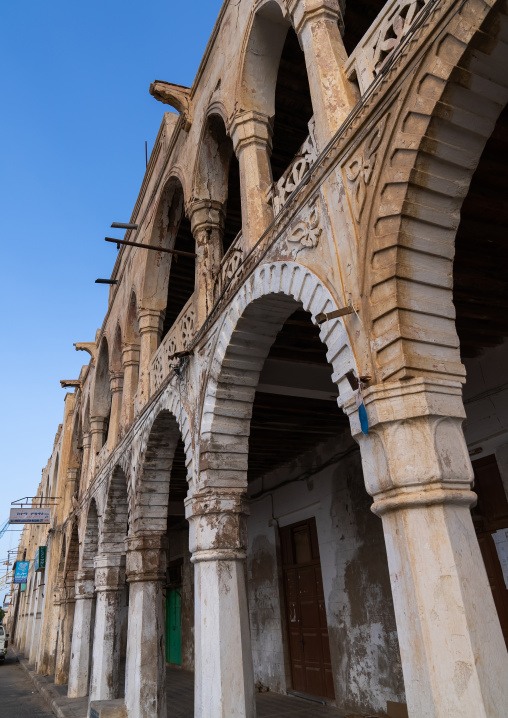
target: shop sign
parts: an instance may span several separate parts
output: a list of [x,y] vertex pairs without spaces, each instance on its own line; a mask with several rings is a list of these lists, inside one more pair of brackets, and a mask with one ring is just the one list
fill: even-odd
[[47,546],[39,546],[36,551],[35,556],[34,572],[40,572],[44,570],[46,565],[46,558]]
[[14,583],[22,583],[20,584],[26,583],[28,576],[28,569],[30,565],[30,561],[16,561],[16,569],[14,572]]
[[9,522],[11,524],[20,524],[24,523],[35,524],[49,524],[51,520],[51,508],[11,508]]
[[[17,561],[15,570],[14,581],[15,584],[25,584],[28,576],[29,566],[29,561]],[[22,587],[21,590],[25,590]]]

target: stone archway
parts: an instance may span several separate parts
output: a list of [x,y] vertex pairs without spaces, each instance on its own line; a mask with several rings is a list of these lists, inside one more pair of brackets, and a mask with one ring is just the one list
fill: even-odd
[[[463,4],[435,42],[414,79],[391,133],[392,138],[385,151],[384,171],[376,188],[372,216],[362,233],[371,240],[365,267],[365,283],[370,300],[371,327],[377,378],[381,381],[391,381],[419,376],[463,382],[465,373],[460,357],[452,293],[452,269],[455,240],[462,204],[486,143],[508,98],[508,88],[502,72],[508,61],[506,15],[501,2],[485,3],[481,9],[468,2]],[[379,122],[377,133],[390,132]],[[367,218],[359,213],[357,218],[362,224]],[[366,187],[361,190],[366,197],[370,189]]]
[[[191,545],[196,574],[196,649],[198,657],[196,667],[196,715],[219,715],[221,705],[226,714],[254,716],[253,672],[244,573],[246,550],[246,518],[248,511],[246,499],[249,431],[253,402],[260,373],[271,346],[286,320],[300,307],[309,312],[315,323],[315,315],[337,308],[331,293],[315,274],[294,262],[276,262],[258,267],[232,301],[224,315],[209,364],[211,368],[205,391],[201,424],[199,473],[192,497],[188,499],[188,514],[191,525]],[[332,381],[340,386],[344,398],[352,394],[345,373],[357,369],[343,321],[333,320],[321,327],[320,336],[328,350],[327,359],[333,370]]]

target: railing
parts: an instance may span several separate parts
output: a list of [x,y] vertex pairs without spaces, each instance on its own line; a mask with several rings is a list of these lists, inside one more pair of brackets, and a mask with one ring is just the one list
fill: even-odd
[[273,184],[267,194],[267,199],[272,205],[275,217],[279,213],[289,197],[300,183],[305,174],[318,156],[318,152],[314,134],[314,118],[309,121],[309,135],[295,156],[292,162],[288,168],[277,182]]
[[150,363],[150,391],[152,395],[161,385],[170,370],[170,366],[173,362],[172,356],[178,352],[184,351],[197,331],[195,310],[194,305],[194,293],[181,311],[171,329],[164,339],[154,355]]
[[242,232],[239,232],[223,257],[221,263],[219,271],[217,275],[215,286],[215,301],[219,298],[223,291],[235,274],[245,255],[242,239]]
[[97,457],[95,468],[98,473],[106,462],[109,455],[108,445],[106,441],[101,449],[98,454]]
[[393,52],[403,39],[429,0],[393,0],[385,5],[382,10],[355,49],[346,63],[345,69],[348,79],[357,80],[362,96],[379,73]]

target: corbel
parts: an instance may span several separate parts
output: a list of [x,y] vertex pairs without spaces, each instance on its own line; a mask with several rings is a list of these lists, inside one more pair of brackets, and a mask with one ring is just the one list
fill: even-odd
[[78,378],[77,380],[60,380],[61,387],[64,388],[80,388],[81,386],[81,382]]
[[95,364],[96,355],[97,347],[95,342],[79,342],[73,344],[77,352],[78,351],[86,351],[91,357],[91,365]]
[[192,102],[190,96],[191,88],[162,81],[156,81],[150,84],[149,93],[157,100],[173,107],[178,111],[184,123],[184,129],[188,132],[192,124]]

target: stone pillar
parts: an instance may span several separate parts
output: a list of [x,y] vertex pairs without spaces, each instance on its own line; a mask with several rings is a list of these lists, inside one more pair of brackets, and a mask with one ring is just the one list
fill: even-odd
[[34,610],[30,653],[28,657],[29,664],[35,664],[38,652],[40,641],[40,630],[45,589],[44,582],[44,572],[39,574],[40,578],[37,588],[34,605]]
[[123,372],[110,372],[111,406],[108,436],[108,448],[110,452],[115,448],[119,440],[122,404],[123,382]]
[[273,132],[270,118],[261,113],[253,111],[245,111],[235,115],[231,123],[230,130],[235,152],[238,158],[240,171],[242,214],[242,235],[246,240],[246,245],[250,248],[257,242],[273,220],[273,211],[267,199],[267,194],[272,185],[272,177],[270,159]]
[[75,605],[71,647],[71,654],[69,671],[68,692],[68,698],[78,698],[88,695],[89,687],[91,651],[93,636],[94,606],[94,576],[92,571],[76,572],[75,595]]
[[75,594],[74,583],[70,582],[62,591],[62,596],[60,606],[60,617],[57,650],[55,674],[55,684],[60,685],[68,684],[74,615],[75,605]]
[[97,460],[97,456],[104,444],[104,439],[107,427],[107,417],[99,416],[92,416],[90,420],[91,445],[90,450],[90,475],[94,476]]
[[134,397],[138,389],[140,354],[140,346],[137,344],[124,344],[122,352],[122,358],[124,370],[123,390],[122,401],[122,413],[121,424],[124,429],[128,428],[134,419]]
[[165,620],[163,602],[163,589],[166,579],[167,549],[167,536],[158,534],[140,536],[134,535],[126,538],[126,569],[129,586],[129,600],[125,700],[129,718],[166,718]]
[[64,500],[65,506],[71,507],[71,503],[72,497],[77,495],[77,492],[79,487],[80,469],[75,467],[67,469],[66,475],[65,490]]
[[92,440],[92,436],[91,432],[83,433],[82,443],[83,447],[83,454],[81,471],[82,481],[87,483],[83,488],[87,489],[88,481],[88,473],[90,464],[91,444]]
[[139,329],[141,338],[140,351],[140,356],[139,379],[137,401],[138,407],[141,408],[148,401],[150,394],[149,365],[151,359],[159,345],[162,332],[164,312],[159,310],[145,309],[139,310]]
[[508,702],[508,656],[470,513],[477,496],[470,490],[473,476],[461,424],[465,417],[460,384],[449,381],[420,378],[371,386],[363,392],[369,420],[369,433],[361,433],[355,401],[346,402],[354,436],[360,443],[364,476],[368,492],[374,497],[373,510],[382,519],[387,552],[409,714],[413,718],[428,716],[434,718],[499,718]]
[[199,200],[188,205],[188,215],[190,219],[192,232],[196,242],[196,278],[195,285],[197,289],[197,326],[201,326],[214,304],[214,297],[215,281],[218,274],[223,253],[222,240],[224,225],[224,209],[222,203],[210,200]]
[[344,67],[347,57],[339,28],[343,23],[338,0],[290,0],[290,8],[295,28],[304,51],[314,114],[318,147],[322,150],[344,121],[354,106],[358,98],[358,92],[345,76]]
[[95,556],[96,609],[92,676],[90,691],[90,701],[111,700],[118,697],[119,689],[120,633],[120,601],[125,581],[125,556],[118,554],[109,554]]
[[246,518],[248,510],[243,491],[239,489],[213,489],[204,491],[186,499],[186,515],[190,524],[190,548],[195,569],[195,718],[253,718],[255,714],[254,681],[245,575],[246,545]]

